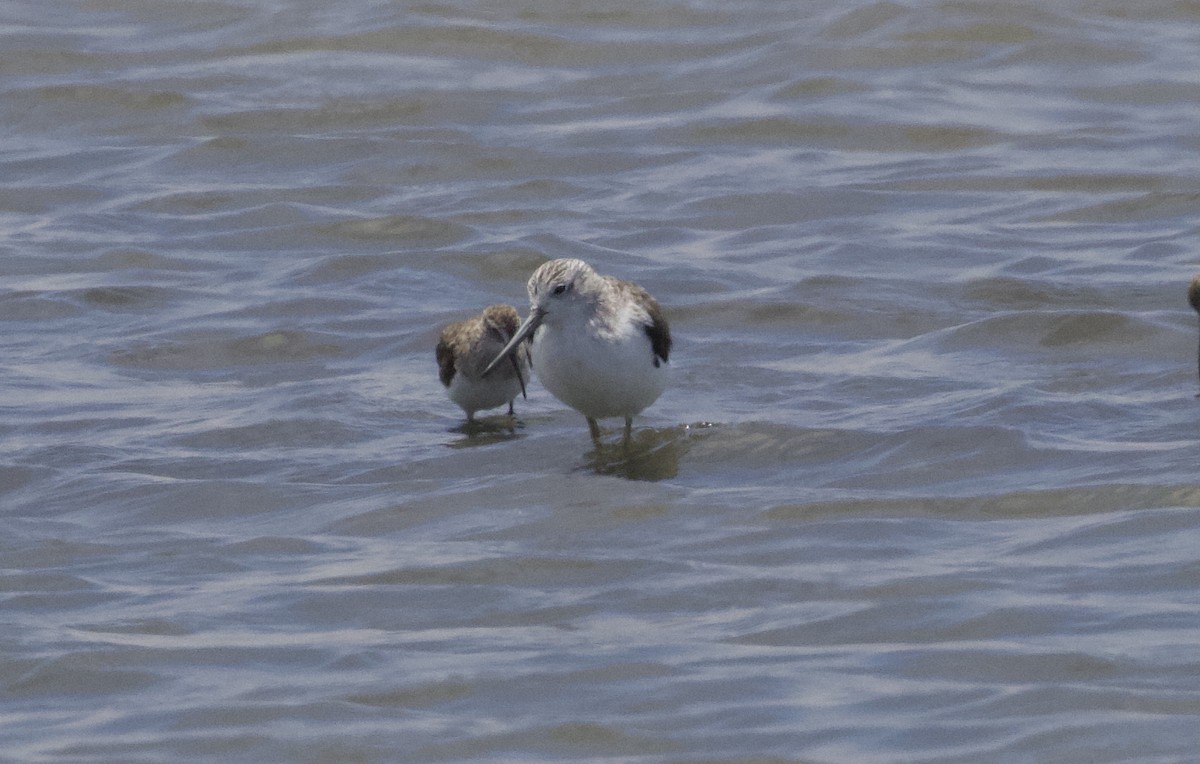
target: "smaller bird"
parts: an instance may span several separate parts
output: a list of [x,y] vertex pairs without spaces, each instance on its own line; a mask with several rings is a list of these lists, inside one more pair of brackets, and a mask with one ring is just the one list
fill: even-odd
[[[1196,274],[1191,281],[1189,285],[1187,294],[1190,305],[1200,314],[1200,274]],[[1200,350],[1198,350],[1198,372],[1200,372]]]
[[447,325],[440,333],[436,351],[440,382],[446,387],[449,398],[466,412],[468,422],[473,422],[475,411],[493,408],[507,403],[509,416],[514,414],[513,402],[518,392],[526,398],[525,379],[529,372],[528,345],[508,355],[510,362],[494,370],[487,363],[509,344],[520,324],[518,312],[511,305],[497,304],[488,307],[477,316]]
[[532,364],[541,382],[557,398],[586,417],[593,440],[598,441],[600,432],[596,419],[624,416],[626,439],[630,434],[633,417],[654,402],[664,390],[670,374],[669,359],[672,342],[669,326],[657,301],[641,286],[598,273],[586,262],[576,259],[558,259],[542,264],[526,283],[531,305],[530,313],[507,344],[483,371],[496,367],[524,341],[531,337]]

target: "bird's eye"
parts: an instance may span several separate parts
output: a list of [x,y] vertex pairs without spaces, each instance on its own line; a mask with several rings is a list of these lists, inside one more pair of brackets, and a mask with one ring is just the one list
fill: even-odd
[[564,282],[564,284],[559,284],[554,287],[553,292],[555,295],[559,295],[564,294],[567,290],[567,286]]

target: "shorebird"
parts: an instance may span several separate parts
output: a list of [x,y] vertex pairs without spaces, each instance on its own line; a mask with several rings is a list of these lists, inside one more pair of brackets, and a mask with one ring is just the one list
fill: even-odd
[[625,438],[630,436],[633,417],[654,402],[665,388],[669,374],[669,356],[672,342],[668,325],[656,300],[637,284],[598,274],[583,260],[558,259],[540,265],[526,284],[531,304],[530,313],[507,344],[483,371],[496,367],[526,339],[531,336],[532,364],[541,382],[556,398],[585,416],[593,439],[598,441],[600,432],[596,419],[622,416],[625,420]]
[[[1196,274],[1191,281],[1188,288],[1188,300],[1191,306],[1200,314],[1200,274]],[[1200,351],[1198,351],[1198,371],[1200,371]]]
[[506,349],[520,322],[518,311],[510,305],[498,304],[490,306],[477,316],[447,325],[441,331],[436,349],[439,377],[451,400],[466,412],[468,422],[473,422],[476,411],[508,404],[508,415],[514,415],[513,402],[518,392],[525,396],[525,378],[528,374],[528,348],[509,354],[510,364],[494,371],[488,363],[501,349]]

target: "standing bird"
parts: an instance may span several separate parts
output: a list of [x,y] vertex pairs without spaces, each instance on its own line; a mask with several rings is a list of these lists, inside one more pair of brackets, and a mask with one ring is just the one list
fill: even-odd
[[468,422],[473,422],[475,411],[497,407],[508,402],[508,415],[514,415],[513,402],[518,392],[526,396],[524,377],[528,375],[528,345],[509,356],[510,363],[494,371],[488,361],[503,349],[516,348],[516,343],[509,343],[519,326],[519,316],[515,308],[509,305],[498,304],[490,306],[477,316],[448,325],[441,331],[436,349],[439,377],[451,400],[466,412]]
[[659,398],[668,381],[671,338],[668,324],[656,300],[637,284],[598,274],[585,262],[577,259],[558,259],[542,264],[529,279],[527,289],[531,304],[530,313],[507,344],[484,370],[492,369],[515,351],[523,340],[532,335],[532,364],[541,382],[557,398],[586,417],[593,440],[599,440],[600,431],[596,419],[624,416],[626,439],[630,435],[633,417]]
[[[1200,274],[1196,274],[1191,281],[1188,288],[1188,300],[1191,306],[1200,314]],[[1200,371],[1200,351],[1198,351],[1198,371]]]

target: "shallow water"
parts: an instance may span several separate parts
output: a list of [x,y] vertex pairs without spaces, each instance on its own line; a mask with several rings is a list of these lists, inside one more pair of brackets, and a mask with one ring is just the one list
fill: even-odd
[[[0,14],[0,322],[4,326],[0,431],[1,748],[15,761],[1155,762],[1189,760],[1200,747],[1200,498],[1195,316],[1184,301],[1200,220],[1200,6],[1175,2],[926,3],[280,3],[106,0],[86,3],[10,2]],[[438,327],[502,300],[525,309],[524,280],[543,260],[569,255],[646,286],[662,302],[675,334],[675,381],[623,446],[615,422],[597,450],[582,420],[534,383],[515,423],[496,415],[469,430],[438,384],[432,351]]]

